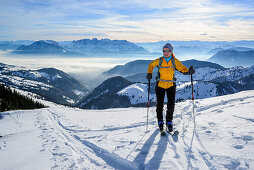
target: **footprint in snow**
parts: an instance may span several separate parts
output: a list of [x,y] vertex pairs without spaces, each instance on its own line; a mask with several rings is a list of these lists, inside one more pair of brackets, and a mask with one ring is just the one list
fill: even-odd
[[248,135],[246,135],[242,137],[243,140],[247,142],[248,141],[252,141],[253,139],[253,137]]
[[201,127],[202,130],[206,130],[208,128],[206,127]]
[[212,132],[209,130],[207,130],[206,133],[209,134]]
[[235,145],[234,148],[238,149],[242,149],[243,147],[243,145]]
[[177,152],[174,157],[174,158],[179,159],[180,157],[180,156]]
[[208,122],[209,125],[216,125],[216,123],[214,122]]
[[135,143],[135,141],[130,141],[130,145],[131,144]]

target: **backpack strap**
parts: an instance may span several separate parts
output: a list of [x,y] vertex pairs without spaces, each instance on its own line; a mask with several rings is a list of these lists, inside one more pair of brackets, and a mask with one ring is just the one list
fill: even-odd
[[174,70],[176,70],[175,61],[174,55],[173,57],[172,55],[171,61],[174,68]]
[[173,55],[170,60],[171,60],[173,66],[169,67],[163,67],[161,66],[163,61],[163,57],[160,57],[159,60],[159,65],[156,67],[158,68],[156,80],[157,81],[172,82],[176,82],[175,74],[173,77],[173,80],[164,80],[160,79],[160,75],[159,70],[161,68],[173,68],[175,70],[176,69],[175,64],[175,59]]

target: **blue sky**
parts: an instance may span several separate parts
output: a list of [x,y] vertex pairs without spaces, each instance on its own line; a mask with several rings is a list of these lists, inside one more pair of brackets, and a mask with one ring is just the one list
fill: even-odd
[[49,39],[58,41],[71,40],[76,40],[84,38],[97,38],[124,39],[134,42],[152,42],[164,40],[196,40],[217,41],[254,40],[254,0],[176,0],[161,0],[157,1],[151,0],[135,0],[131,1],[121,0],[95,0],[91,1],[85,0],[12,0],[0,0],[0,40],[30,40]]

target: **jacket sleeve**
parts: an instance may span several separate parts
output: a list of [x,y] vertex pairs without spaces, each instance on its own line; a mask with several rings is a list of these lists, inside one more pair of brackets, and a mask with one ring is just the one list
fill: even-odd
[[157,59],[153,61],[149,64],[147,73],[151,73],[152,75],[154,67],[158,66],[159,64],[159,59]]
[[182,73],[186,73],[190,70],[184,66],[179,60],[175,58],[175,65],[176,69]]

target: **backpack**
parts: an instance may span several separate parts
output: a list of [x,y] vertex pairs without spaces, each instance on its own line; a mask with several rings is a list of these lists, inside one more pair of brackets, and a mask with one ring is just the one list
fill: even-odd
[[175,59],[172,55],[172,58],[170,59],[172,63],[173,66],[169,67],[163,67],[161,66],[163,61],[163,57],[160,57],[159,60],[159,65],[157,66],[158,70],[157,73],[156,82],[162,81],[167,82],[174,82],[175,84],[176,80],[175,76],[173,76],[173,80],[166,80],[160,79],[160,75],[159,70],[161,68],[174,68],[174,70],[176,70],[175,63]]

